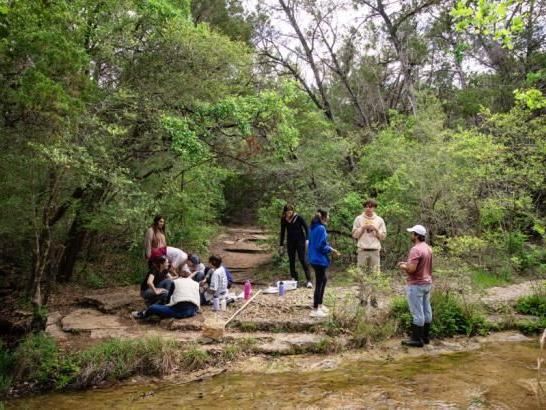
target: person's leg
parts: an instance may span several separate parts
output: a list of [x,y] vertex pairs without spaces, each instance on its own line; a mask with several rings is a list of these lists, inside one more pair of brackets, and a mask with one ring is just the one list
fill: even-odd
[[326,284],[328,280],[327,276],[326,269],[324,266],[322,269],[322,273],[323,279],[321,285],[319,296],[318,305],[323,305],[323,299],[325,291]]
[[198,308],[196,305],[190,302],[181,302],[173,306],[173,310],[175,311],[174,317],[178,319],[191,317],[197,314]]
[[315,287],[313,303],[313,308],[317,310],[319,303],[319,299],[321,298],[320,293],[321,293],[322,283],[324,279],[324,271],[322,267],[317,265],[312,265],[313,268],[315,272]]
[[361,268],[363,268],[366,264],[366,251],[362,250],[363,249],[358,249],[357,256],[357,266]]
[[172,307],[164,305],[158,304],[153,304],[144,311],[144,317],[148,317],[149,316],[154,315],[158,316],[162,318],[167,318],[174,317],[176,313],[176,312]]
[[418,285],[408,285],[406,290],[407,292],[407,298],[410,311],[412,315],[412,333],[410,339],[402,342],[404,345],[416,347],[423,347],[423,342],[422,340],[424,328],[424,322],[423,301],[424,293],[422,287]]
[[306,259],[305,243],[304,241],[297,243],[297,250],[298,258],[301,264],[305,274],[306,280],[307,282],[311,282],[311,277]]
[[369,251],[369,265],[372,271],[380,271],[380,252],[381,251],[378,250],[374,251]]
[[297,281],[298,279],[298,275],[296,271],[295,266],[296,253],[297,243],[294,243],[288,240],[287,245],[287,251],[289,259],[290,273],[291,277],[295,280]]
[[432,319],[432,311],[430,301],[431,289],[432,285],[423,286],[425,293],[423,300],[424,323],[423,334],[423,342],[427,345],[430,341],[430,330]]

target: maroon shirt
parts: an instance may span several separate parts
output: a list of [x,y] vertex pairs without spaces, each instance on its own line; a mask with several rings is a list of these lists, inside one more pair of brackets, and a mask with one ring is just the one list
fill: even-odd
[[408,274],[407,280],[407,284],[414,285],[432,284],[432,250],[426,242],[419,242],[411,248],[408,256],[407,263],[416,265],[416,271],[412,274]]

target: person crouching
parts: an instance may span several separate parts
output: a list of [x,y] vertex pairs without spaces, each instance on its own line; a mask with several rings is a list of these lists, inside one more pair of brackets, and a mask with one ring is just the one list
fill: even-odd
[[149,316],[154,315],[164,318],[187,318],[196,315],[200,307],[200,297],[199,284],[190,277],[190,272],[186,271],[182,271],[179,278],[172,281],[172,285],[169,294],[169,301],[166,305],[158,304],[154,304],[142,311],[133,312],[132,316],[137,319],[143,319]]

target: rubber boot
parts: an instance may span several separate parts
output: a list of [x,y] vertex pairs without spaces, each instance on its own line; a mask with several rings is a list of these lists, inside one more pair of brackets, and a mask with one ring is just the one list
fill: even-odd
[[423,336],[422,338],[423,342],[425,345],[430,343],[430,339],[429,335],[430,331],[431,323],[425,323],[424,325],[423,332]]
[[424,327],[422,326],[418,326],[414,324],[412,324],[412,333],[410,338],[402,341],[402,345],[408,346],[411,347],[423,347],[423,339],[422,341]]

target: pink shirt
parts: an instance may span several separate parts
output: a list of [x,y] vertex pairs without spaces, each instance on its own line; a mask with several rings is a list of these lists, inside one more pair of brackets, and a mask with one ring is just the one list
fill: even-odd
[[408,264],[416,264],[416,271],[412,274],[408,274],[407,281],[408,284],[416,285],[431,284],[432,282],[432,251],[429,245],[425,242],[419,242],[410,249],[407,261]]

